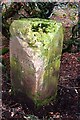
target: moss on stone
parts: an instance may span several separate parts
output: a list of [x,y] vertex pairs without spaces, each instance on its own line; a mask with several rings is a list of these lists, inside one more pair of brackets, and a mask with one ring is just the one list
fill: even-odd
[[[38,106],[45,104],[52,100],[56,96],[57,92],[57,87],[59,75],[60,61],[61,54],[62,50],[63,42],[63,28],[61,23],[57,23],[56,21],[43,19],[36,18],[33,18],[29,19],[23,19],[14,21],[11,26],[10,29],[12,36],[16,35],[19,39],[19,41],[23,48],[26,52],[26,54],[28,54],[30,58],[30,61],[32,61],[34,65],[35,69],[34,73],[35,73],[37,77],[40,73],[39,79],[38,77],[37,82],[38,80],[37,85],[39,87],[35,88],[37,89],[33,96],[33,94],[32,93],[32,98]],[[41,66],[43,67],[42,72],[41,70],[38,74],[37,72],[37,68],[39,70]],[[39,58],[40,66],[36,66],[37,62],[37,58],[38,60]],[[29,76],[31,72],[32,75],[32,71],[28,71],[28,76]],[[30,49],[30,54],[29,55],[27,51]],[[25,49],[25,45],[23,43],[23,42],[25,43],[27,48],[26,47],[26,51]],[[31,56],[31,54],[30,56],[31,52],[35,54]],[[16,67],[14,66],[15,70],[17,66]],[[15,61],[13,58],[13,62]],[[22,74],[21,72],[20,74]]]

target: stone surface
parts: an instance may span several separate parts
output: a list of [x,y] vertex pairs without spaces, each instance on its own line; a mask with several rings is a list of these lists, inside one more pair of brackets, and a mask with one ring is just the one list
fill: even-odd
[[53,14],[50,19],[55,20],[58,22],[62,23],[62,24],[64,28],[64,40],[69,40],[71,38],[72,34],[72,27],[77,24],[78,20],[78,8],[77,7],[75,8],[69,8],[71,7],[63,8],[57,8],[55,7]]
[[10,49],[10,57],[11,75],[11,79],[14,92],[15,91],[19,91],[25,94],[33,100],[38,105],[42,105],[48,103],[50,100],[55,98],[57,91],[57,87],[59,75],[60,61],[61,54],[62,50],[63,40],[63,31],[62,24],[52,20],[41,19],[35,18],[34,19],[30,18],[32,19],[27,19],[15,20],[11,25],[10,30],[11,34]]

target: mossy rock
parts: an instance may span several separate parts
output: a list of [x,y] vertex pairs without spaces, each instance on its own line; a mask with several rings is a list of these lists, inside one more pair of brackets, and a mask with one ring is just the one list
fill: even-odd
[[12,37],[11,35],[10,48],[10,56],[11,74],[12,84],[15,91],[19,91],[25,94],[32,99],[35,103],[36,104],[40,106],[48,103],[53,99],[55,98],[57,91],[57,87],[59,76],[60,61],[63,43],[63,28],[61,23],[57,23],[56,21],[44,19],[34,18],[31,18],[27,19],[15,20],[11,25],[10,30]]

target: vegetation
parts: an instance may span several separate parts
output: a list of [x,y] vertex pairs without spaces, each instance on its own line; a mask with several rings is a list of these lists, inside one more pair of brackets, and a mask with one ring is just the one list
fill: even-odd
[[[3,8],[6,8],[4,9],[6,10],[3,9],[2,14],[2,22],[3,34],[7,37],[9,38],[10,34],[9,31],[9,27],[12,21],[12,19],[13,21],[15,17],[17,14],[17,19],[24,18],[26,18],[31,17],[29,18],[33,17],[32,18],[36,17],[41,18],[48,18],[52,12],[53,9],[56,3],[48,3],[50,2],[46,3],[40,3],[42,2],[38,3],[40,2],[34,3],[35,2],[30,2],[24,3],[26,2],[14,3],[16,2],[13,3],[8,6],[5,4],[3,4]],[[24,13],[20,13],[19,15],[19,11],[20,9],[23,10],[24,9],[26,13],[26,16]]]
[[63,53],[66,52],[72,53],[79,52],[80,52],[80,38],[78,24],[79,24],[78,22],[76,26],[75,24],[72,29],[72,35],[70,39],[66,41],[64,41],[63,49]]

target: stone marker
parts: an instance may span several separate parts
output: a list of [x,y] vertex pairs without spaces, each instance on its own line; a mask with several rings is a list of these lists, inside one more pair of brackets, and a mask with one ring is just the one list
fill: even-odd
[[16,20],[11,24],[10,29],[11,34],[10,47],[10,59],[11,73],[11,77],[12,85],[14,92],[19,91],[31,98],[37,106],[45,105],[46,103],[50,102],[50,100],[54,99],[57,93],[57,87],[59,76],[60,61],[63,43],[63,31],[62,24],[52,20],[41,19],[37,18],[31,18],[27,19]]

